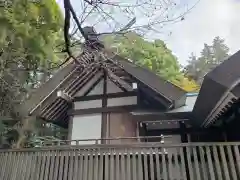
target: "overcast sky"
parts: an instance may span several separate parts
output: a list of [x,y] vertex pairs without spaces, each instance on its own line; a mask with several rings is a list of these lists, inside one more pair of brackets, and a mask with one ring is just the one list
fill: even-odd
[[230,48],[231,53],[235,53],[236,51],[240,50],[240,0],[201,0],[194,10],[187,16],[186,20],[171,27],[173,32],[171,36],[167,38],[167,41],[164,41],[169,45],[168,46],[175,54],[178,58],[181,64],[185,64],[187,59],[191,52],[192,52],[198,55],[202,48],[204,43],[210,43],[215,36],[219,36],[225,39],[227,44]]
[[[231,53],[234,53],[240,49],[240,0],[200,0],[196,7],[186,16],[185,20],[176,24],[169,26],[165,29],[163,34],[155,34],[154,37],[155,38],[163,39],[168,46],[178,58],[179,62],[183,65],[185,65],[189,56],[192,52],[197,55],[198,55],[202,48],[204,43],[211,43],[211,42],[215,36],[219,36],[225,39],[226,43],[229,47]],[[79,0],[71,0],[77,12],[76,4],[79,4]],[[179,0],[185,3],[188,1],[191,2],[194,0]],[[61,6],[62,6],[62,0],[57,0]],[[170,36],[168,32],[172,32]],[[136,18],[139,19],[139,17]]]

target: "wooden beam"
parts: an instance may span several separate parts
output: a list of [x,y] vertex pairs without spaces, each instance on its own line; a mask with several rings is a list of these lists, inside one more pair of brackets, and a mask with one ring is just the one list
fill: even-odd
[[166,113],[162,112],[164,113],[147,114],[142,114],[134,115],[133,113],[133,118],[138,121],[144,122],[149,121],[154,121],[165,120],[184,119],[182,120],[190,119],[192,113],[190,112],[182,112],[170,113]]
[[103,76],[100,76],[97,81],[93,83],[93,85],[83,94],[83,98],[85,96],[87,96],[87,94],[89,94],[100,82],[103,78]]
[[[109,98],[117,98],[124,97],[137,96],[137,92],[135,91],[131,91],[129,92],[124,92],[112,93],[106,94],[106,97]],[[94,100],[103,99],[104,97],[104,95],[102,94],[98,95],[94,95],[86,96],[76,97],[74,98],[74,102],[79,101],[85,101]]]
[[72,97],[65,93],[64,91],[60,90],[58,91],[57,92],[57,97],[60,97],[65,100],[69,102],[73,101],[72,100]]
[[112,72],[113,71],[108,70],[108,74],[107,74],[110,80],[120,88],[124,91],[131,91],[133,90],[132,86],[127,83],[119,77]]
[[119,106],[107,107],[95,108],[83,109],[75,110],[71,110],[68,112],[70,116],[71,115],[81,115],[86,114],[103,113],[111,113],[109,112],[113,113],[126,112],[135,110],[139,107],[136,105],[129,105],[125,106]]
[[[107,115],[108,117],[108,114],[103,112],[102,111],[102,116],[101,131],[101,138],[108,138],[108,128],[109,130],[108,126],[109,126]],[[104,70],[103,75],[103,80],[104,78],[103,85],[103,91],[102,104],[102,108],[106,108],[107,106],[107,74],[106,70]],[[107,142],[103,141],[101,143],[103,144]]]

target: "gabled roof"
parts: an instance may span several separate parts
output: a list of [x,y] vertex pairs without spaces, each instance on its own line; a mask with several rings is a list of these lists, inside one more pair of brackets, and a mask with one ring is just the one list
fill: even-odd
[[193,117],[192,121],[197,125],[206,127],[218,119],[223,113],[227,111],[235,101],[240,98],[240,92],[239,88],[240,78],[240,51],[239,51],[233,55],[207,74],[206,74],[193,110]]
[[[68,118],[67,111],[70,108],[71,100],[77,92],[81,89],[85,89],[85,93],[89,88],[87,84],[91,79],[95,84],[102,76],[103,69],[99,66],[95,66],[94,63],[84,67],[78,65],[72,62],[62,68],[50,79],[32,94],[29,99],[24,102],[19,108],[20,113],[24,116],[28,114],[34,114],[50,121],[58,121],[60,118],[62,125],[67,122]],[[124,83],[132,86],[131,82],[135,82],[143,85],[155,92],[157,97],[164,99],[164,101],[168,102],[168,108],[173,108],[179,106],[184,105],[186,97],[185,94],[186,92],[174,85],[169,82],[164,80],[150,71],[135,65],[119,56],[115,55],[111,57],[108,63],[111,63],[115,70],[113,72],[109,70],[110,76],[124,86]],[[57,95],[57,94],[60,89],[64,94],[70,98],[69,101]],[[84,58],[85,57],[79,56],[79,61]],[[109,51],[105,54],[109,55]]]
[[119,63],[123,65],[124,70],[130,74],[138,80],[153,90],[158,93],[166,99],[173,103],[174,108],[180,107],[184,105],[186,100],[186,95],[185,97],[186,92],[180,88],[173,84],[168,81],[165,80],[157,75],[151,71],[147,69],[136,65],[119,56],[116,56],[117,59]]

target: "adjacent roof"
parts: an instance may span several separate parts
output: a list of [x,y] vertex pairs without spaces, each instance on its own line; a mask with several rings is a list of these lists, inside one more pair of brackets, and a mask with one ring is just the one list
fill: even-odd
[[235,102],[236,100],[240,98],[240,84],[239,86],[240,80],[240,51],[239,51],[233,55],[226,60],[221,64],[207,74],[204,78],[204,80],[194,107],[193,110],[193,115],[192,120],[195,125],[207,127],[208,126],[215,121],[225,112],[230,108],[231,104]]
[[[86,86],[87,82],[94,79],[94,83],[99,80],[98,73],[100,77],[102,70],[98,65],[97,67],[93,64],[83,67],[71,62],[61,69],[50,79],[32,94],[29,99],[24,102],[19,108],[19,112],[24,116],[28,114],[34,114],[41,117],[46,120],[54,122],[65,127],[68,122],[68,116],[67,111],[70,107],[70,102],[67,100],[57,95],[58,91],[60,90],[71,99],[79,90]],[[185,104],[186,97],[185,94],[187,93],[180,88],[174,85],[169,82],[164,80],[150,71],[141,67],[135,65],[119,56],[114,55],[108,63],[112,63],[116,71],[114,71],[112,76],[122,80],[131,78],[133,82],[138,82],[136,83],[142,84],[150,89],[155,92],[158,96],[162,98],[170,104],[169,108],[179,107]],[[86,57],[80,56],[78,61],[80,61]],[[127,79],[125,83],[131,83]],[[109,51],[105,54],[109,55]]]

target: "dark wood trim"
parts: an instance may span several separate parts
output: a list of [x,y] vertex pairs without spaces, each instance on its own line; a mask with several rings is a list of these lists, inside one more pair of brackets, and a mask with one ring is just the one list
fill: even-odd
[[190,132],[187,132],[187,129],[185,124],[181,122],[179,122],[180,131],[181,137],[181,142],[183,143],[187,143],[188,141],[188,135],[186,135]]
[[154,113],[152,114],[133,115],[133,118],[138,121],[144,122],[145,121],[151,121],[168,120],[172,120],[177,119],[182,120],[180,119],[186,120],[190,119],[192,113],[190,112],[174,112],[170,113],[164,112],[160,113],[156,113],[152,112]]
[[[83,96],[87,96],[87,94],[89,94],[98,84],[103,78],[105,76],[101,75],[97,80],[97,81],[93,83],[93,84],[83,95]],[[75,98],[74,97],[74,99],[75,99]]]
[[115,106],[109,107],[93,108],[85,109],[73,110],[68,112],[70,116],[71,115],[81,115],[86,114],[103,113],[110,113],[110,112],[112,113],[127,112],[134,110],[137,110],[138,108],[138,106],[136,105],[128,105],[126,106]]
[[[107,73],[104,69],[103,76],[104,81],[103,84],[103,88],[102,103],[102,108],[106,108],[107,106]],[[102,117],[101,132],[101,137],[103,138],[107,138],[108,136],[107,128],[108,124],[107,119],[107,113],[103,112],[102,113]],[[101,143],[103,144],[107,142],[103,141]]]
[[117,79],[115,82],[112,77],[108,76],[110,81],[112,82],[119,88],[124,92],[128,92],[127,89],[126,89],[122,86],[121,85],[118,81],[117,83]]
[[86,96],[76,97],[74,98],[74,102],[79,101],[85,101],[94,100],[103,99],[104,97],[111,98],[129,97],[130,96],[137,96],[137,92],[135,91],[131,91],[129,92],[125,92],[111,93],[104,95],[105,94],[95,95]]
[[[72,140],[72,135],[73,121],[73,116],[71,116],[69,117],[68,128],[68,140]],[[74,109],[74,103],[71,104],[71,109]]]

